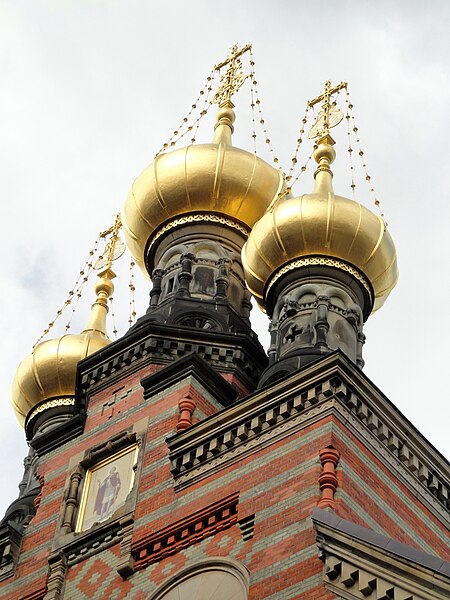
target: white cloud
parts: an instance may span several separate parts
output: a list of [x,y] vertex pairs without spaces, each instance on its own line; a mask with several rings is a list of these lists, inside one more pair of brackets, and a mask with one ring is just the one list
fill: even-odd
[[[419,2],[229,2],[225,5],[207,2],[172,2],[169,8],[146,1],[48,2],[14,1],[0,3],[0,65],[3,79],[0,91],[0,190],[3,212],[0,223],[2,348],[2,438],[9,449],[2,462],[3,507],[16,496],[24,451],[23,434],[14,424],[7,400],[9,383],[17,366],[65,298],[98,232],[111,224],[133,180],[175,128],[197,94],[212,65],[222,58],[234,42],[253,42],[258,79],[265,116],[274,145],[285,164],[290,159],[306,101],[317,94],[325,79],[348,80],[371,172],[398,248],[401,279],[384,308],[367,323],[366,373],[441,451],[450,454],[447,430],[448,407],[440,376],[447,364],[449,328],[444,306],[449,292],[447,234],[449,219],[449,150],[447,140],[450,85],[447,69],[450,52],[447,29],[450,7],[447,2],[433,2],[433,10]],[[336,191],[349,196],[345,136],[336,163]],[[243,107],[239,106],[235,140],[251,149]],[[149,287],[140,283],[139,311],[144,312]],[[298,193],[311,189],[311,172],[300,179]],[[127,297],[123,293],[122,330],[127,323]],[[267,156],[263,143],[260,152]]]

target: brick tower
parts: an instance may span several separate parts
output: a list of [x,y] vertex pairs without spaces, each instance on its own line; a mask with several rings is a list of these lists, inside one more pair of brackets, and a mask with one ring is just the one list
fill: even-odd
[[[79,334],[42,342],[17,370],[12,402],[31,446],[17,500],[10,506],[0,525],[0,597],[13,600],[123,600],[271,600],[300,599],[436,600],[450,598],[449,529],[450,465],[362,372],[363,322],[384,302],[397,280],[396,251],[383,221],[358,203],[333,193],[331,164],[336,156],[330,130],[340,120],[331,98],[337,90],[327,84],[321,97],[322,109],[312,131],[317,165],[313,192],[294,199],[278,171],[253,154],[232,146],[234,112],[231,97],[242,83],[241,51],[234,47],[216,99],[219,108],[213,141],[163,153],[135,180],[121,216],[129,252],[153,282],[148,310],[123,337],[111,343],[106,334],[107,299],[113,292],[112,247],[95,287],[96,298],[87,327]],[[271,343],[267,357],[249,323],[250,291],[271,318]]]

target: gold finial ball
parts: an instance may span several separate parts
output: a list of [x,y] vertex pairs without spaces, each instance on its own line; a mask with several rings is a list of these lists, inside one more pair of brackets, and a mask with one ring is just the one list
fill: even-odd
[[226,106],[219,108],[219,109],[216,116],[217,122],[217,124],[224,120],[228,121],[232,124],[234,123],[236,116],[234,111],[232,107],[230,106]]
[[333,163],[336,157],[336,153],[332,145],[325,143],[320,143],[316,148],[313,155],[316,162],[319,164],[324,160],[329,164]]
[[111,297],[114,291],[114,285],[110,278],[102,277],[97,280],[94,287],[95,293],[98,296],[102,294],[106,298]]

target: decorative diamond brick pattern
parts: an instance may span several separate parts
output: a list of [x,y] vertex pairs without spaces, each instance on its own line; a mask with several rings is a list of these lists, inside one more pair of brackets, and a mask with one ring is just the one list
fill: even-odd
[[149,536],[136,541],[132,545],[132,554],[135,559],[135,570],[139,570],[156,561],[173,554],[184,548],[237,523],[238,494],[236,493],[197,512]]

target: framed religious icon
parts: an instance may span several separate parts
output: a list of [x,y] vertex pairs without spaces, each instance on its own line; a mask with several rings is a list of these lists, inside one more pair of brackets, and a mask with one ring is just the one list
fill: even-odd
[[134,485],[136,465],[138,453],[138,445],[134,444],[111,456],[87,469],[76,527],[77,532],[84,531],[96,524],[107,520],[121,507],[125,504],[127,497]]

